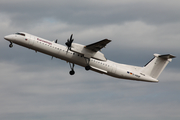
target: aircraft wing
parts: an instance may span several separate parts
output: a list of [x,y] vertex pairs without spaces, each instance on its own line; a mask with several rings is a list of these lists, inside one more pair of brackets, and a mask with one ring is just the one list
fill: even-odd
[[102,40],[98,42],[88,45],[87,45],[84,47],[95,52],[99,51],[104,47],[110,42],[111,42],[111,40],[105,39],[103,40]]

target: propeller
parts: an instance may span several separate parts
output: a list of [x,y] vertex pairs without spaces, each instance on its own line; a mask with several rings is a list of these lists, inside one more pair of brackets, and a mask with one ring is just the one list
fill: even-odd
[[66,43],[65,43],[68,48],[68,50],[71,50],[71,46],[73,41],[75,40],[71,38],[73,37],[73,35],[72,33],[69,40],[68,38]]

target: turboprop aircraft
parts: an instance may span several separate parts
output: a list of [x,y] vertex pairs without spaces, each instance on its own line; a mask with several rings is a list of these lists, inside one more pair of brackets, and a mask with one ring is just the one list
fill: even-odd
[[104,55],[100,50],[106,46],[112,40],[105,39],[92,44],[86,45],[79,44],[77,43],[73,43],[74,39],[73,38],[73,33],[70,37],[65,44],[66,46],[61,45],[57,43],[57,40],[53,41],[49,41],[40,37],[35,36],[24,32],[20,32],[6,36],[3,38],[10,42],[9,47],[11,48],[13,47],[13,43],[42,53],[52,56],[52,58],[55,57],[66,61],[69,62],[70,67],[71,69],[69,73],[70,75],[74,75],[75,73],[74,68],[75,64],[85,67],[86,70],[91,70],[99,73],[108,75],[117,78],[133,80],[149,82],[158,82],[158,80],[157,79],[166,66],[175,56],[168,54],[162,55],[158,54],[154,54],[154,58],[147,63],[144,67],[140,67],[136,66],[122,64],[111,61],[106,59]]

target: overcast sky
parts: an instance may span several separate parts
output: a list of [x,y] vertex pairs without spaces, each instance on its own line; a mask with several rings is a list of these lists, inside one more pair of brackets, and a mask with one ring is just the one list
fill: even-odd
[[[167,1],[163,0],[98,0],[59,0],[58,2],[55,0],[1,0],[0,3],[0,61],[0,120],[7,120],[76,120],[133,120],[179,120],[180,116],[180,62],[179,56],[180,46],[180,1],[176,0]],[[16,45],[12,48],[9,48],[9,42],[4,40],[3,36],[14,33],[22,31],[53,41],[58,38],[58,43],[63,45],[73,32],[75,42],[86,45],[107,38],[113,40],[102,51],[105,55],[107,59],[122,63],[140,66],[144,65],[152,58],[154,53],[165,54],[172,54],[177,56],[165,69],[159,78],[159,83],[150,83],[133,81],[118,79],[103,75],[90,71],[85,71],[83,67],[75,66],[76,75],[72,76],[69,75],[70,68],[66,62],[55,58],[51,61],[51,57],[40,53],[36,53],[29,49]]]

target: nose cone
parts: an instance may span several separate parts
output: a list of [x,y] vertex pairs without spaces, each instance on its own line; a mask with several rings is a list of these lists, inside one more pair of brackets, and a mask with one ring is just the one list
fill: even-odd
[[5,39],[9,41],[12,40],[12,35],[6,35],[8,36],[4,36],[4,40]]

